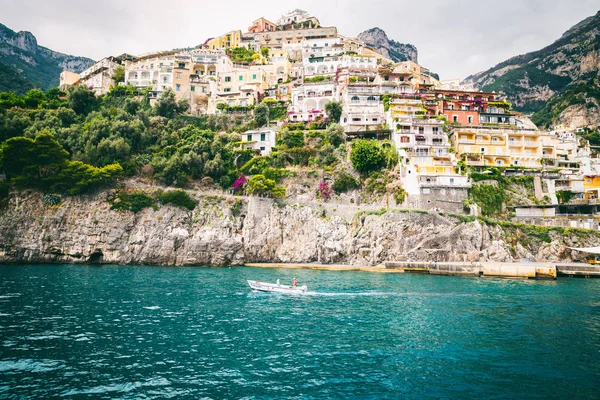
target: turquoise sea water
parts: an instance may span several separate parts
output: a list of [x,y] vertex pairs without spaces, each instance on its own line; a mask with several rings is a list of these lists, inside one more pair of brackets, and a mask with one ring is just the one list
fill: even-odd
[[[600,398],[600,280],[523,281],[393,274],[238,268],[217,268],[53,266],[0,266],[0,398],[207,398],[218,399],[251,398],[438,398],[485,399],[550,398],[595,399]],[[289,282],[295,275],[311,292],[300,296],[251,293],[245,279]]]

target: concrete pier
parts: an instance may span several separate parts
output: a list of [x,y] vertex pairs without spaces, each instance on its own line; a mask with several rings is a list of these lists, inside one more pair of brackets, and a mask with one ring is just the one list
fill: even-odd
[[555,265],[550,263],[511,263],[489,262],[393,262],[389,262],[385,264],[388,269],[402,270],[405,272],[419,272],[428,273],[434,275],[447,275],[468,276],[491,277],[518,278],[537,279],[556,279],[557,275],[557,269]]

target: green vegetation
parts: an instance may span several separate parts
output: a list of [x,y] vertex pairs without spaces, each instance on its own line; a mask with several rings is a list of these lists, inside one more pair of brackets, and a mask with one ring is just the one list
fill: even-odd
[[340,122],[340,119],[343,111],[341,103],[336,101],[329,101],[329,102],[325,104],[325,109],[326,113],[328,116],[328,120],[329,124],[338,123]]
[[285,198],[285,190],[283,187],[277,186],[275,181],[271,179],[267,179],[264,175],[253,175],[248,181],[247,186],[247,193],[251,195],[255,195],[271,197],[278,198]]
[[270,111],[268,106],[266,104],[262,103],[257,106],[256,107],[254,111],[254,118],[255,124],[257,127],[261,127],[266,126],[269,120],[269,115]]
[[231,58],[232,62],[239,64],[249,64],[253,62],[258,58],[260,58],[260,55],[256,53],[253,49],[244,47],[237,47],[235,48],[229,48],[225,49],[226,54]]
[[385,156],[378,143],[374,141],[364,140],[358,140],[352,144],[352,148],[350,158],[354,169],[363,174],[375,171],[380,171],[385,166],[386,162]]
[[118,193],[115,199],[114,198],[111,205],[111,209],[119,211],[131,211],[135,213],[140,211],[145,208],[156,206],[154,200],[150,195],[140,191],[128,193],[124,192]]
[[351,174],[341,171],[336,174],[334,182],[331,188],[337,193],[344,193],[348,191],[353,190],[360,188],[360,184]]
[[21,95],[25,93],[29,90],[34,87],[34,84],[21,75],[17,70],[9,65],[0,62],[0,91],[7,92],[13,92],[17,94]]
[[589,108],[596,106],[589,99],[600,99],[600,84],[593,78],[585,82],[580,82],[569,85],[564,92],[552,98],[544,104],[542,108],[533,115],[532,120],[535,124],[541,127],[549,127],[560,115],[566,108],[575,105],[584,105]]
[[198,200],[191,197],[186,191],[180,189],[178,190],[174,190],[166,191],[158,190],[155,194],[157,201],[162,204],[170,204],[179,207],[186,208],[193,211],[198,204]]

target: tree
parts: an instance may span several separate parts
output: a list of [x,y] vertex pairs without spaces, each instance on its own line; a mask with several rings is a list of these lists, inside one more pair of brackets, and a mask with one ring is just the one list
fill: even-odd
[[375,141],[359,140],[353,143],[350,158],[353,166],[359,173],[367,173],[381,170],[386,164],[386,160],[385,156]]
[[325,138],[332,146],[337,147],[345,141],[345,133],[343,127],[337,123],[331,123],[327,128],[325,134]]
[[172,118],[175,116],[184,112],[189,108],[189,104],[184,100],[177,102],[175,94],[172,89],[168,88],[162,94],[156,101],[154,105],[153,111],[155,115],[167,118]]
[[125,71],[124,67],[120,66],[117,66],[113,74],[112,78],[115,82],[117,84],[125,81]]
[[267,125],[269,117],[269,108],[266,104],[262,103],[258,105],[257,105],[254,110],[254,119],[256,126],[260,128],[266,125]]
[[328,121],[330,124],[333,123],[339,123],[342,113],[343,109],[341,103],[336,101],[331,101],[325,104],[325,110],[328,116]]
[[291,131],[286,127],[282,127],[279,132],[278,137],[278,141],[277,139],[278,144],[287,146],[289,148],[304,147],[304,135],[303,131]]
[[261,54],[264,58],[268,58],[269,56],[269,48],[267,47],[262,47],[261,50]]
[[28,91],[25,95],[24,99],[24,103],[27,108],[31,108],[33,109],[38,108],[38,107],[44,100],[44,94],[38,89],[33,89]]
[[68,104],[70,108],[78,114],[82,115],[86,115],[92,111],[97,104],[97,100],[93,92],[84,86],[78,85],[70,88],[67,97]]

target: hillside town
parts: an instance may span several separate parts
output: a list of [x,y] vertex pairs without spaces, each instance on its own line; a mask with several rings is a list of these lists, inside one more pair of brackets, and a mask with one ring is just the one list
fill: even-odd
[[[276,144],[278,129],[289,124],[319,125],[328,122],[327,103],[335,102],[342,106],[339,120],[348,141],[358,138],[377,139],[395,147],[399,157],[399,176],[406,195],[403,206],[407,208],[477,214],[477,206],[464,205],[473,182],[468,172],[489,172],[489,167],[497,167],[506,176],[534,176],[534,197],[515,207],[516,220],[535,224],[598,229],[598,221],[592,217],[597,211],[600,186],[600,159],[594,156],[593,148],[572,129],[539,130],[525,114],[514,111],[501,93],[483,92],[458,80],[440,81],[436,74],[412,60],[394,62],[360,40],[340,34],[336,27],[322,26],[317,18],[301,10],[293,10],[273,22],[263,18],[256,19],[245,30],[235,30],[207,40],[197,48],[135,56],[126,54],[102,59],[80,74],[64,70],[60,76],[60,88],[64,90],[75,85],[84,85],[100,96],[118,84],[133,87],[153,102],[168,90],[173,91],[177,99],[188,101],[190,115],[217,114],[250,114],[260,102],[270,107],[272,116],[267,127],[240,133],[241,146],[254,149],[262,155],[268,155]],[[124,74],[121,82],[114,79],[119,68]]]

